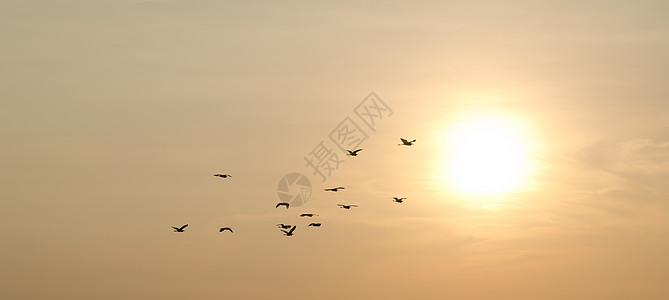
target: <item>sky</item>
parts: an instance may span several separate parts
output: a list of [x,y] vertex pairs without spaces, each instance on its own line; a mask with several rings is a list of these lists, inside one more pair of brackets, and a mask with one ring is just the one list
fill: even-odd
[[[0,239],[0,299],[409,299],[666,299],[669,295],[669,191],[665,184],[669,179],[669,4],[665,1],[353,1],[68,0],[52,1],[0,1],[0,195],[2,228]],[[312,189],[306,203],[276,208],[280,180],[290,173],[302,174]],[[357,128],[358,138],[347,140],[344,148],[363,148],[357,157],[346,156],[336,143],[342,128]],[[330,151],[328,170],[308,166],[321,145]],[[283,236],[276,223],[297,225],[294,236]],[[416,139],[414,146],[398,146],[401,138]],[[189,224],[183,233],[175,233],[171,227]],[[335,193],[322,189],[344,185],[345,189]],[[319,214],[312,218],[298,217],[302,212]],[[218,172],[233,175],[225,179],[212,176]],[[346,211],[336,204],[359,205]],[[404,203],[394,203],[391,197],[405,197]],[[228,225],[235,233],[217,232]],[[308,227],[309,222],[322,222],[322,227]]]

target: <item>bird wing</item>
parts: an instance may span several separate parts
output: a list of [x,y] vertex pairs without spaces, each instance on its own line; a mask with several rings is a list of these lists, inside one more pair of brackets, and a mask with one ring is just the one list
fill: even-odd
[[296,226],[293,226],[289,231],[289,232],[287,233],[292,234],[296,228]]
[[172,226],[173,229],[178,230],[179,230],[179,228]]
[[359,153],[357,152],[364,150],[362,149],[358,149],[352,152],[356,154]]
[[404,142],[404,144],[408,143],[408,140],[404,139],[405,138],[400,138],[403,144]]
[[337,187],[337,189],[346,189],[343,187]]
[[183,226],[179,228],[179,230],[183,230],[184,228],[188,226],[188,224],[187,224],[183,225]]

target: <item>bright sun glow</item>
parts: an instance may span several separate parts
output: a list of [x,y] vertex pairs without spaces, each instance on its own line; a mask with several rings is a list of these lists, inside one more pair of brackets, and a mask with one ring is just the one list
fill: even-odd
[[507,116],[479,114],[463,119],[446,133],[445,145],[447,150],[445,164],[445,177],[452,189],[461,193],[481,195],[488,195],[505,193],[515,191],[523,187],[525,178],[530,166],[530,161],[527,156],[528,146],[528,140],[523,134],[522,127],[513,119]]

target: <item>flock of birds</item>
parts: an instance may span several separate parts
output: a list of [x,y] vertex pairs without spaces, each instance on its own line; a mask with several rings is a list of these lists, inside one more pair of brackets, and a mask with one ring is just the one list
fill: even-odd
[[[280,223],[277,226],[285,236],[293,236],[297,225],[293,225]],[[400,137],[401,143],[397,146],[412,146],[416,141],[415,139],[410,141]],[[346,188],[338,185],[337,187],[323,189],[327,192],[337,192]],[[354,207],[358,207],[358,205],[352,204],[337,204],[340,208],[348,210]],[[364,149],[357,149],[355,150],[346,150],[348,156],[358,156],[358,153]],[[179,227],[172,226],[175,232],[184,232],[188,224],[186,224]],[[290,207],[290,203],[286,202],[281,202],[276,204],[275,208],[284,207],[287,209]],[[402,203],[407,198],[403,197],[393,197],[393,202]],[[310,222],[307,227],[319,227],[323,224],[319,222]],[[219,227],[219,232],[229,231],[231,234],[234,231],[229,227]],[[302,213],[299,217],[313,217],[319,215],[312,213]],[[231,174],[214,174],[215,177],[226,178],[231,178]]]

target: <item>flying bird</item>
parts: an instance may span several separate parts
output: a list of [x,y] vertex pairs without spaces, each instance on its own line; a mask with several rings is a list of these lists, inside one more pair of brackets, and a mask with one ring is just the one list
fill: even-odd
[[321,223],[311,223],[307,226],[310,227],[308,226],[319,227],[321,226]]
[[398,203],[402,203],[406,198],[401,198],[393,197],[393,201]]
[[289,206],[289,203],[285,202],[280,202],[282,203],[279,203],[274,207],[277,208],[280,206],[285,206],[288,210]]
[[184,232],[184,229],[189,225],[187,224],[184,225],[179,228],[172,226],[172,227],[174,230],[174,232]]
[[341,189],[345,189],[345,188],[340,186],[341,187],[329,188],[323,190],[328,191],[339,192],[337,191]]
[[280,230],[287,236],[293,236],[293,233],[296,228],[296,226],[294,226],[288,231],[284,230]]
[[214,176],[224,178],[232,177],[231,175],[227,174],[214,174]]
[[345,150],[348,152],[347,155],[352,156],[357,156],[359,151],[361,151],[364,149],[358,149],[353,151],[349,150]]
[[226,230],[230,231],[232,234],[233,230],[231,228],[227,227],[222,227],[224,228],[220,228],[219,231],[220,232],[222,232]]
[[301,217],[309,217],[318,216],[317,214],[309,213],[304,213],[299,216]]
[[415,141],[416,143],[416,140],[415,139],[411,141],[409,141],[403,138],[401,138],[399,139],[403,142],[402,143],[397,145],[399,146],[404,145],[408,146],[412,146]]
[[277,226],[283,229],[289,229],[293,226],[289,224],[285,224],[281,223],[282,224],[277,224]]
[[344,209],[350,209],[352,207],[357,207],[357,205],[348,205],[336,204],[339,206]]

